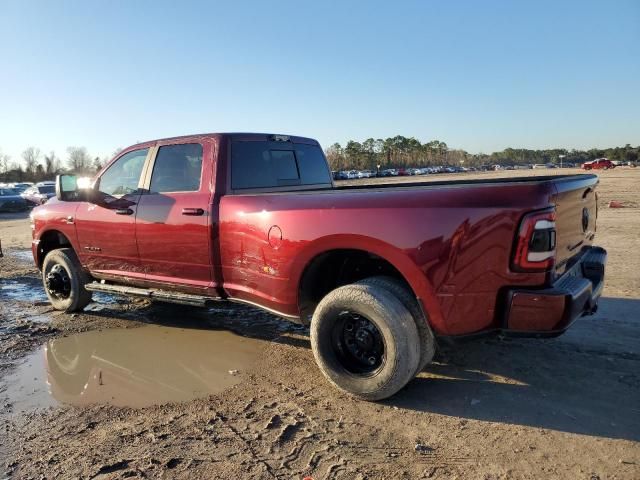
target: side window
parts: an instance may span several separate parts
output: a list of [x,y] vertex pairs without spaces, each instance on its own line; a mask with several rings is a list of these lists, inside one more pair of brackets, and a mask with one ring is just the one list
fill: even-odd
[[173,145],[163,146],[159,148],[154,165],[150,188],[151,192],[169,193],[170,192],[191,192],[200,190],[203,150],[201,144],[181,144],[179,145]]
[[116,196],[130,194],[138,190],[138,186],[148,149],[142,149],[129,152],[125,154],[113,163],[103,174],[100,178],[98,186],[99,191],[112,196]]

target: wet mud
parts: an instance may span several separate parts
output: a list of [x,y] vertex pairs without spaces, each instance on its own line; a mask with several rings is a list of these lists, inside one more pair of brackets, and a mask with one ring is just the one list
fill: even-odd
[[264,345],[260,340],[240,336],[225,330],[202,330],[146,325],[139,328],[83,332],[65,337],[51,339],[28,357],[6,380],[5,402],[11,405],[14,413],[61,404],[80,406],[104,404],[137,408],[174,402],[182,402],[220,392],[240,382],[244,371],[253,366]]

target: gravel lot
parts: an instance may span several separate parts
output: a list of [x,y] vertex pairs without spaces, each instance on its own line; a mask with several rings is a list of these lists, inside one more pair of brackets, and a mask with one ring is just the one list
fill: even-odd
[[[640,479],[640,169],[619,168],[600,173],[597,243],[609,250],[607,283],[597,316],[582,318],[566,335],[550,340],[513,340],[489,338],[443,348],[434,363],[395,397],[379,404],[357,401],[332,389],[323,379],[313,361],[306,330],[254,309],[235,306],[201,310],[101,296],[81,314],[68,315],[53,311],[45,300],[39,277],[29,257],[30,231],[27,214],[0,214],[0,237],[6,258],[0,259],[0,472],[11,478],[304,478],[425,478]],[[488,172],[477,176],[568,173],[563,171]],[[610,199],[623,202],[626,208],[607,208]],[[463,174],[431,176],[436,179],[471,177]]]

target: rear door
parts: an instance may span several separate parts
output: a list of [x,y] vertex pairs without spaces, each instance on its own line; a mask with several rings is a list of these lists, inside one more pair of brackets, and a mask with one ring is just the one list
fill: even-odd
[[146,281],[178,284],[182,287],[192,287],[194,291],[215,287],[212,277],[211,234],[212,217],[216,213],[211,209],[212,187],[212,144],[208,142],[168,143],[159,142],[156,155],[152,161],[145,183],[149,186],[140,200],[136,220],[136,237]]

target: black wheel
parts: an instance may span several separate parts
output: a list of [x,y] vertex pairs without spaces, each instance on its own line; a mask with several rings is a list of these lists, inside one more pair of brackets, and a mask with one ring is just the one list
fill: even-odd
[[436,351],[436,343],[434,335],[424,314],[417,302],[417,300],[409,290],[397,280],[391,277],[380,276],[365,279],[360,283],[371,285],[376,285],[385,288],[396,296],[403,304],[411,314],[415,322],[420,339],[421,352],[419,364],[415,374],[419,373],[432,361]]
[[55,309],[67,312],[81,311],[91,300],[91,293],[83,287],[90,281],[90,277],[80,264],[74,251],[70,248],[64,248],[49,252],[44,259],[42,270],[42,275],[45,291],[52,305]]
[[395,295],[384,287],[361,282],[341,287],[327,294],[316,307],[311,324],[311,343],[315,359],[325,377],[336,387],[346,392],[367,400],[380,400],[395,394],[413,378],[420,360],[420,343],[415,323],[409,311]]

